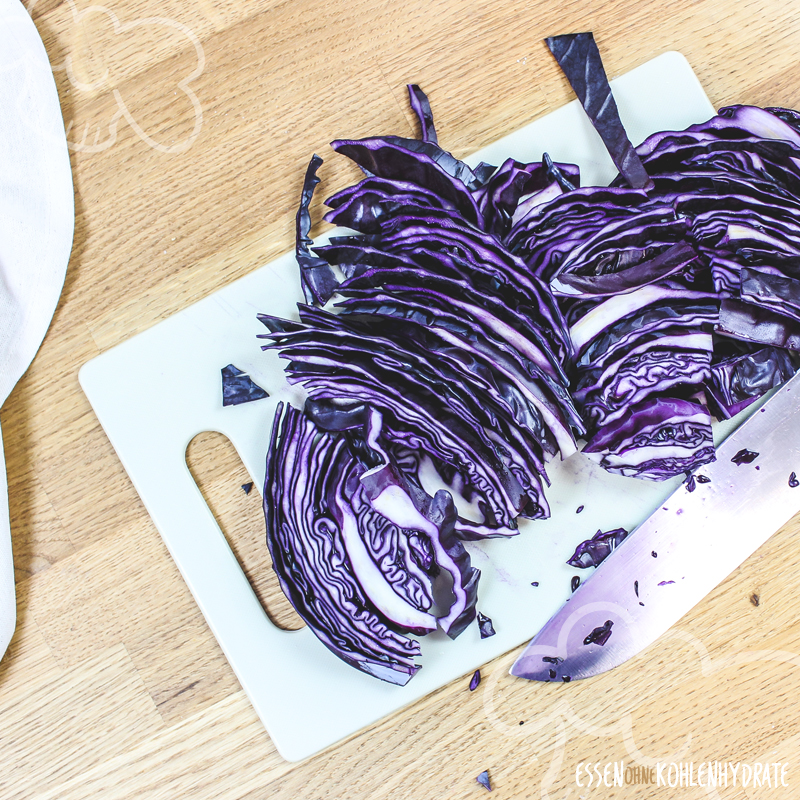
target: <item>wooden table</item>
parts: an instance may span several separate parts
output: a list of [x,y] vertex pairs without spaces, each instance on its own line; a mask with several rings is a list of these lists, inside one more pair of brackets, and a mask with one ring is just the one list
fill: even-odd
[[[574,772],[580,763],[731,762],[786,762],[789,788],[722,788],[721,798],[800,797],[800,727],[795,706],[800,690],[800,550],[797,523],[782,530],[657,644],[613,673],[568,686],[531,684],[506,676],[514,652],[485,666],[483,686],[471,695],[462,679],[304,763],[282,761],[238,685],[78,385],[77,371],[87,360],[286,251],[293,243],[294,214],[304,168],[312,151],[327,157],[331,138],[412,131],[404,84],[417,81],[430,95],[442,144],[462,156],[570,100],[572,94],[541,40],[554,33],[594,30],[612,78],[672,48],[686,55],[716,107],[736,102],[800,107],[800,10],[796,2],[725,0],[626,0],[561,2],[316,0],[289,3],[270,0],[110,0],[103,10],[85,0],[38,0],[31,10],[54,68],[72,152],[77,230],[64,292],[49,333],[34,363],[2,409],[18,594],[18,631],[0,667],[0,798],[103,798],[367,800],[483,797],[474,776],[488,768],[498,798],[654,797],[706,798],[705,788],[578,788]],[[257,493],[245,496],[239,486],[248,479],[226,442],[210,435],[197,438],[188,451],[190,467],[269,611],[285,627],[298,625],[268,574]],[[342,187],[356,175],[342,159],[329,158],[322,193]]]

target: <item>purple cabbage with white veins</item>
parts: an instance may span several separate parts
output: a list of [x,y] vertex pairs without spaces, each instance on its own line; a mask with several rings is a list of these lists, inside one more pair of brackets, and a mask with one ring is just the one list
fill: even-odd
[[546,154],[542,162],[524,164],[508,158],[473,195],[484,219],[486,230],[502,241],[514,225],[514,216],[523,198],[532,198],[544,191],[555,183],[563,192],[565,183],[568,191],[573,188],[566,175],[577,181],[579,173],[574,165],[566,164],[554,164]]
[[[680,414],[669,420],[670,399],[704,405],[708,402],[720,417],[732,415],[794,372],[789,356],[777,357],[775,348],[798,349],[800,316],[794,311],[800,296],[800,201],[800,134],[796,112],[740,106],[724,109],[712,119],[683,131],[656,133],[635,150],[651,182],[646,193],[627,188],[631,175],[621,174],[608,189],[598,187],[567,192],[516,220],[507,242],[532,270],[549,279],[568,321],[575,353],[570,386],[590,433],[585,453],[608,469],[627,475],[663,479],[700,465],[714,456],[706,420],[690,424]],[[548,41],[591,117],[595,98],[610,96],[591,35],[577,34]],[[720,366],[711,330],[719,337],[732,337],[748,343],[753,352],[758,344],[770,345],[769,356],[748,354],[736,361],[746,389],[733,377],[734,365]],[[652,409],[655,402],[664,414],[656,433],[645,431],[635,440],[627,417],[640,419],[643,406]]]
[[580,543],[574,553],[566,563],[577,568],[597,567],[628,535],[628,531],[622,527],[604,532],[600,530],[590,539]]
[[478,181],[468,166],[432,143],[393,137],[373,137],[361,140],[338,140],[331,143],[333,149],[350,158],[370,174],[391,180],[411,181],[435,192],[454,206],[471,223],[481,226],[481,215],[470,192],[470,186],[477,188]]
[[[419,645],[411,636],[439,627],[456,637],[475,616],[478,571],[472,568],[462,541],[516,534],[518,517],[547,518],[546,460],[576,451],[576,437],[587,435],[586,455],[611,472],[657,481],[691,471],[715,458],[707,403],[719,417],[733,414],[795,371],[787,350],[800,348],[800,115],[788,110],[736,106],[684,131],[659,132],[634,149],[623,131],[592,34],[576,34],[547,41],[622,171],[610,187],[580,187],[577,166],[543,161],[471,167],[439,146],[427,97],[417,85],[407,87],[421,133],[419,140],[390,136],[335,141],[332,148],[356,161],[367,177],[330,198],[327,219],[358,232],[312,250],[309,209],[320,159],[309,164],[297,221],[297,257],[308,305],[299,306],[300,323],[263,316],[272,344],[287,361],[288,382],[301,385],[308,396],[305,412],[279,408],[270,448],[264,500],[273,559],[285,593],[327,647],[357,668],[398,684],[414,675]],[[621,541],[622,528],[583,542],[573,558],[595,562]],[[586,638],[602,646],[610,633],[609,623]],[[342,299],[331,313],[320,309],[336,291]]]
[[642,352],[626,356],[622,363],[613,365],[613,371],[607,369],[600,381],[585,388],[579,388],[575,394],[586,419],[596,427],[601,427],[623,417],[630,407],[655,394],[662,394],[679,387],[704,385],[711,377],[711,337],[705,333],[690,338],[708,340],[708,349],[671,349],[667,347],[650,347]]
[[[423,452],[438,462],[457,464],[482,500],[484,523],[473,523],[460,518],[456,526],[466,538],[507,535],[516,531],[516,517],[523,512],[532,516],[541,515],[546,506],[535,470],[517,470],[542,453],[526,456],[524,446],[537,447],[536,441],[517,440],[523,430],[508,422],[508,411],[493,405],[490,394],[474,392],[465,381],[467,376],[449,371],[441,360],[436,366],[423,358],[423,352],[399,346],[384,337],[358,333],[344,317],[305,307],[300,311],[307,322],[284,324],[277,319],[261,317],[274,332],[270,335],[283,357],[291,361],[286,373],[290,382],[301,382],[313,399],[329,401],[344,398],[370,405],[386,413],[385,438]],[[498,439],[505,427],[508,438]],[[485,397],[485,403],[477,402],[477,396]]]
[[609,472],[657,481],[664,480],[684,472],[691,471],[703,464],[715,460],[710,416],[706,408],[698,403],[677,398],[656,397],[630,408],[627,416],[601,429],[584,448],[583,452]]
[[[647,285],[660,281],[682,272],[699,260],[698,255],[692,246],[685,242],[679,242],[642,261],[642,251],[637,252],[635,262],[629,265],[620,266],[621,256],[616,253],[617,263],[614,271],[586,275],[562,269],[551,281],[551,287],[556,296],[590,298],[626,293]],[[650,255],[645,250],[644,255]]]
[[[382,594],[377,601],[385,603],[387,586],[384,581],[371,588],[368,579],[375,576],[365,568],[360,579],[356,577],[341,522],[350,512],[346,492],[347,479],[357,468],[344,437],[322,432],[301,412],[280,403],[276,413],[268,455],[264,495],[264,508],[267,524],[267,539],[275,570],[283,590],[300,616],[325,646],[341,659],[364,672],[392,683],[404,684],[420,669],[413,659],[420,651],[418,642],[408,636],[409,629],[389,620],[378,608],[372,596]],[[414,629],[433,629],[435,621],[432,615],[411,607],[398,596],[396,605],[403,608]]]
[[470,558],[455,531],[456,512],[452,497],[446,490],[440,490],[431,498],[396,467],[380,442],[383,420],[381,414],[374,409],[370,409],[366,424],[365,437],[367,445],[383,459],[382,463],[361,474],[359,480],[371,507],[399,529],[425,535],[430,543],[438,570],[438,578],[448,577],[449,581],[433,583],[434,598],[438,607],[447,610],[435,619],[439,627],[452,638],[457,637],[475,617],[475,604],[480,571],[470,566]]

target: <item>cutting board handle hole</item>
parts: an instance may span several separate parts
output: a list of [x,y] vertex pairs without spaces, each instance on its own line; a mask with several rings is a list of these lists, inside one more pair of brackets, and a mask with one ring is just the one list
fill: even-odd
[[278,627],[285,630],[297,630],[305,626],[284,595],[274,572],[265,537],[265,525],[259,488],[254,486],[248,495],[241,486],[253,482],[234,446],[225,435],[215,432],[201,432],[191,440],[186,451],[186,464],[207,505],[217,522],[254,592],[271,621]]

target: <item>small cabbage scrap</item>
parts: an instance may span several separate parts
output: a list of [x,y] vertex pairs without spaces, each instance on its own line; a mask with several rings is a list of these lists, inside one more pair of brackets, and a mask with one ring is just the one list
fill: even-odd
[[268,393],[254,382],[248,375],[231,363],[221,369],[222,387],[222,406],[237,405],[270,397]]
[[485,770],[476,777],[476,781],[486,788],[488,791],[492,791],[492,787],[490,781],[488,770]]
[[583,643],[584,645],[595,644],[602,646],[606,644],[612,632],[613,622],[612,620],[606,620],[603,626],[596,627],[585,637]]
[[626,416],[606,426],[588,443],[583,452],[610,472],[655,480],[663,480],[677,474],[693,470],[702,464],[715,460],[710,414],[698,403],[677,398],[664,398],[656,397],[630,408]]
[[332,268],[325,260],[313,255],[309,249],[313,242],[310,237],[311,221],[309,211],[315,188],[320,181],[316,174],[319,167],[323,162],[319,156],[313,155],[306,172],[300,203],[296,218],[296,258],[300,272],[302,289],[307,302],[324,305],[335,292],[338,282]]
[[468,687],[470,692],[475,691],[478,687],[481,681],[481,675],[480,670],[476,670],[473,675],[471,679]]
[[488,638],[496,634],[491,618],[478,611],[477,616],[481,639]]
[[628,535],[628,531],[622,527],[604,532],[600,530],[590,539],[580,543],[574,553],[566,563],[581,569],[598,566]]

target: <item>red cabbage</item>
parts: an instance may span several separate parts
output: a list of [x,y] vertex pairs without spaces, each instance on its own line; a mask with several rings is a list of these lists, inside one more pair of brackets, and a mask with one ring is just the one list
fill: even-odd
[[481,639],[488,638],[496,634],[491,618],[484,615],[478,611],[477,616]]
[[[546,461],[574,453],[578,436],[588,439],[584,453],[610,472],[658,481],[686,472],[688,491],[695,489],[694,469],[714,459],[710,416],[730,417],[794,373],[800,333],[800,113],[733,105],[699,126],[654,134],[635,149],[624,132],[592,34],[574,34],[547,40],[621,173],[608,187],[579,187],[579,168],[542,156],[541,162],[468,165],[439,146],[429,100],[417,85],[407,87],[421,138],[387,136],[335,141],[331,147],[359,164],[366,178],[328,198],[326,219],[357,232],[313,248],[309,211],[321,158],[311,159],[297,217],[297,257],[305,297],[296,322],[261,314],[268,348],[285,358],[287,380],[302,387],[308,398],[303,412],[280,406],[273,429],[264,495],[270,549],[283,589],[311,629],[337,656],[372,675],[403,684],[417,671],[418,643],[412,638],[439,627],[455,638],[475,617],[479,572],[471,566],[463,541],[516,534],[519,517],[548,517]],[[582,568],[600,563],[627,534],[618,528],[581,543],[568,563]],[[587,644],[605,644],[612,630],[610,622],[587,635]],[[421,473],[431,467],[446,489],[426,488]],[[492,635],[491,620],[477,613],[481,635]],[[317,309],[337,294],[333,310]]]
[[[419,654],[419,643],[405,635],[410,631],[432,629],[436,624],[426,609],[414,608],[397,597],[395,603],[407,616],[405,626],[387,619],[372,600],[365,575],[360,580],[353,568],[344,533],[344,522],[354,519],[348,497],[359,490],[357,463],[349,451],[344,437],[322,433],[303,413],[281,403],[276,414],[268,456],[264,500],[268,542],[274,567],[284,591],[299,614],[323,643],[333,652],[352,666],[390,682],[405,684],[419,668],[412,659]],[[391,589],[384,581],[375,588],[385,599]],[[356,522],[356,534],[349,537],[350,544],[363,546]],[[369,578],[375,579],[380,573],[374,568],[369,570]],[[366,568],[370,567],[362,552],[358,560]],[[430,578],[420,569],[416,578]]]
[[302,618],[329,649],[351,665],[390,682],[405,683],[420,668],[412,660],[419,652],[419,644],[405,634],[424,634],[438,627],[455,637],[475,618],[476,588],[480,572],[470,566],[469,557],[455,533],[456,514],[451,495],[443,490],[429,498],[380,443],[382,419],[376,410],[364,410],[364,425],[357,444],[343,431],[325,431],[307,415],[281,403],[277,411],[267,461],[264,507],[267,523],[267,540],[281,586]]
[[477,776],[476,781],[489,791],[492,791],[489,775],[486,769]]
[[546,38],[546,43],[566,75],[572,87],[604,142],[615,164],[634,189],[649,186],[649,178],[622,125],[597,46],[591,33],[577,33]]
[[610,472],[655,480],[663,480],[674,475],[693,470],[699,466],[715,459],[710,415],[704,407],[694,402],[677,398],[659,398],[650,399],[628,409],[627,415],[601,429],[584,449],[584,453]]
[[323,162],[319,156],[314,155],[308,166],[303,186],[300,203],[296,218],[296,259],[299,267],[302,287],[307,302],[324,305],[334,293],[338,282],[329,264],[322,259],[313,255],[308,248],[314,243],[309,236],[311,224],[309,210],[315,187],[320,181],[316,174],[319,167]]
[[732,354],[722,358],[711,366],[711,376],[705,387],[707,398],[711,401],[716,416],[721,419],[733,416],[769,390],[782,384],[794,374],[795,368],[789,356],[785,351],[770,346],[756,349],[738,348]]
[[590,539],[580,543],[574,553],[566,563],[572,566],[580,568],[597,567],[628,535],[628,531],[622,527],[604,532],[600,530]]
[[596,627],[585,637],[583,643],[584,645],[595,644],[602,646],[606,644],[612,633],[613,621],[607,619],[603,626]]
[[222,391],[222,406],[237,405],[270,397],[268,393],[254,382],[251,378],[233,364],[229,364],[221,369]]
[[437,145],[438,141],[434,126],[432,111],[427,96],[417,84],[408,85],[409,99],[411,107],[419,121],[421,134],[419,140]]
[[751,463],[759,456],[759,452],[752,451],[746,448],[743,448],[736,453],[731,459],[732,462],[738,466]]

